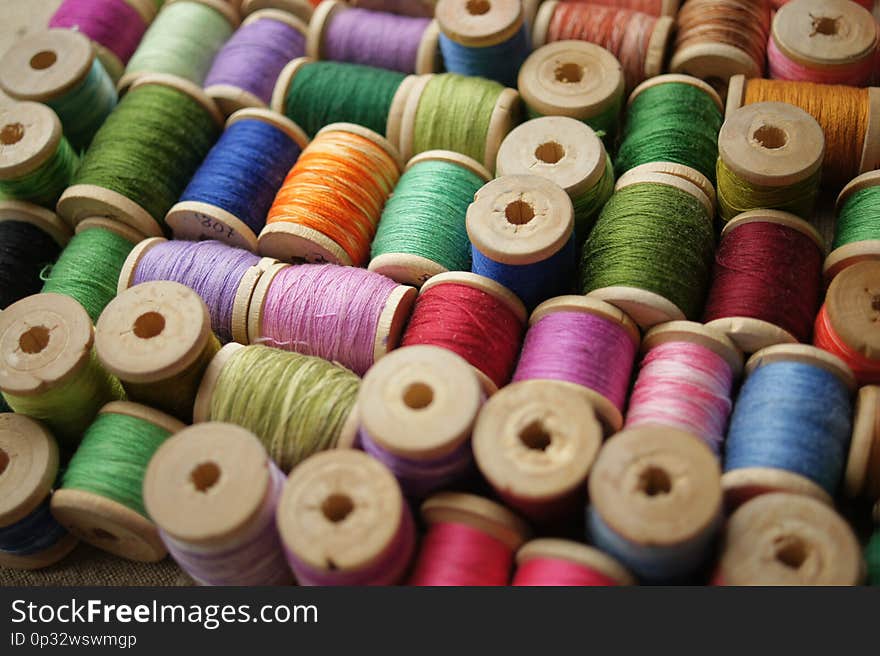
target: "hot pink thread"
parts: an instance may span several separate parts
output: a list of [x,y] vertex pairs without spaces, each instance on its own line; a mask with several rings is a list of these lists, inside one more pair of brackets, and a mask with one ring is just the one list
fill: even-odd
[[609,576],[580,564],[564,560],[552,558],[532,558],[520,566],[517,570],[512,583],[513,586],[555,586],[606,587],[619,586],[618,582]]

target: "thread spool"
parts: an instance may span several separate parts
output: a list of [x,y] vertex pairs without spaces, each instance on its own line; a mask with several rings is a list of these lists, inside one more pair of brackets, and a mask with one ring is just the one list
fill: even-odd
[[356,124],[338,123],[327,126],[319,132],[287,175],[268,213],[266,224],[259,237],[259,251],[262,255],[288,261],[295,259],[313,262],[363,266],[369,261],[369,248],[384,206],[397,183],[403,167],[398,151],[390,142],[374,132]]
[[436,72],[442,68],[439,49],[440,32],[437,23],[429,18],[402,16],[387,12],[349,7],[347,3],[336,0],[328,0],[319,4],[309,24],[308,56],[317,59],[346,62],[407,73],[426,74]]
[[671,320],[694,319],[700,315],[709,279],[714,248],[712,220],[713,204],[698,186],[683,177],[641,169],[625,175],[617,183],[615,192],[604,207],[590,236],[584,246],[582,266],[582,291],[620,308],[643,329]]
[[78,164],[78,157],[63,134],[60,120],[50,108],[34,102],[22,102],[0,108],[0,199],[26,201],[52,209],[71,180]]
[[188,81],[198,86],[202,85],[215,57],[239,25],[238,10],[221,0],[169,0],[147,30],[137,49],[130,59],[117,86],[122,92],[139,79],[148,74],[169,74]]
[[91,42],[84,36],[73,31],[54,29],[35,34],[18,41],[0,60],[0,85],[6,93],[15,99],[45,103],[56,112],[61,122],[65,136],[77,151],[85,150],[99,127],[114,108],[117,100],[113,82],[96,56]]
[[837,216],[832,251],[824,261],[825,280],[830,280],[851,264],[865,260],[880,259],[880,231],[875,218],[880,210],[880,173],[872,171],[863,174],[854,179],[844,187],[837,199]]
[[[796,82],[777,80],[746,80],[738,75],[731,79],[727,97],[727,114],[741,106],[766,101],[786,102],[799,107],[814,117],[824,130],[826,143],[823,170],[825,174],[825,181],[832,185],[842,186],[861,173],[880,167],[880,88],[859,89],[838,85],[826,85],[809,82]],[[858,144],[862,144],[861,156],[853,156],[853,148],[858,153]]]
[[176,238],[186,240],[214,239],[238,248],[257,251],[257,236],[265,225],[265,220],[277,192],[287,174],[309,142],[304,132],[289,119],[268,110],[252,108],[237,112],[227,120],[226,129],[193,176],[177,203],[171,208],[165,218],[166,224],[171,227]]
[[568,40],[589,41],[606,49],[619,60],[623,68],[627,91],[631,90],[647,79],[659,75],[663,70],[665,55],[673,33],[674,23],[672,14],[666,13],[660,17],[615,6],[601,6],[611,1],[591,3],[548,0],[541,5],[536,16],[532,33],[533,48],[538,48],[549,42]]
[[383,211],[371,249],[369,269],[399,282],[419,287],[432,276],[449,271],[468,271],[471,266],[471,252],[465,224],[466,211],[476,192],[493,177],[488,170],[470,157],[449,151],[427,151],[411,159]]
[[52,212],[32,204],[19,201],[0,201],[0,291],[0,310],[23,298],[39,292],[42,285],[41,274],[44,268],[53,262],[70,238],[69,228]]
[[514,292],[528,308],[533,308],[546,299],[570,291],[571,280],[575,269],[576,247],[575,243],[573,205],[565,191],[549,180],[535,175],[510,175],[493,180],[478,191],[467,211],[467,232],[472,244],[472,272],[492,279]]
[[251,431],[260,438],[272,458],[284,472],[288,472],[301,461],[318,451],[337,448],[350,448],[354,443],[358,419],[355,405],[360,383],[359,378],[348,370],[319,358],[281,351],[258,345],[244,347],[238,344],[227,344],[215,356],[205,373],[196,398],[193,414],[194,422],[218,421],[236,424]]
[[365,377],[358,398],[360,416],[359,445],[365,452],[386,465],[399,482],[405,495],[417,499],[455,483],[473,471],[473,457],[470,440],[473,428],[483,402],[484,394],[480,380],[471,366],[455,354],[435,346],[415,346],[395,351],[372,368]]
[[399,126],[399,141],[401,153],[406,160],[417,154],[435,149],[450,150],[464,154],[480,162],[490,171],[494,171],[498,150],[506,135],[520,122],[521,104],[518,92],[489,80],[450,74],[416,77],[409,88]]
[[880,387],[867,385],[860,388],[856,400],[854,413],[853,430],[846,470],[844,476],[844,489],[849,498],[864,498],[871,501],[880,500]]
[[148,517],[143,505],[142,482],[150,458],[168,437],[184,428],[182,423],[158,411],[135,403],[117,402],[105,405],[83,437],[83,441],[71,460],[63,476],[61,487],[52,495],[51,512],[62,525],[79,538],[101,549],[130,560],[155,563],[165,557],[166,551],[155,525]]
[[275,522],[275,515],[284,482],[283,474],[268,457],[264,448],[252,433],[231,424],[205,423],[184,429],[164,442],[151,459],[144,477],[144,504],[170,554],[195,581],[202,585],[289,585],[293,579],[286,562]]
[[423,17],[433,17],[435,12],[436,0],[352,0],[348,3],[355,7],[359,7],[376,11],[385,11],[403,15]]
[[58,446],[51,434],[39,423],[22,415],[3,413],[0,417],[0,526],[0,566],[17,569],[37,569],[49,566],[63,559],[77,544],[77,540],[56,522],[49,511],[49,501],[59,468]]
[[852,371],[859,385],[880,384],[880,342],[876,323],[880,314],[880,286],[877,279],[880,274],[880,261],[865,261],[850,266],[833,279],[828,289],[824,304],[816,319],[814,334],[814,344],[840,358]]
[[247,17],[260,10],[274,9],[286,12],[298,18],[305,23],[308,24],[312,16],[314,8],[318,3],[313,0],[242,0],[240,9],[241,15]]
[[474,456],[479,470],[506,504],[536,524],[553,525],[576,517],[583,507],[586,491],[586,481],[602,442],[603,432],[593,405],[594,395],[587,390],[562,381],[532,380],[512,384],[495,394],[480,413],[473,435]]
[[490,395],[509,381],[519,352],[527,316],[521,301],[511,292],[493,280],[475,274],[463,272],[450,272],[435,276],[423,285],[402,341],[401,346],[412,346],[422,344],[439,346],[459,355],[475,367],[486,391]]
[[719,214],[722,220],[728,221],[742,212],[759,209],[781,210],[795,214],[805,219],[810,220],[818,196],[825,141],[822,129],[813,117],[797,107],[783,103],[763,102],[740,108],[728,115],[719,133],[717,175]]
[[724,334],[695,322],[675,321],[653,327],[646,335],[642,347],[643,357],[627,410],[626,429],[652,424],[667,426],[685,431],[700,438],[716,455],[720,453],[733,403],[734,385],[742,371],[742,354]]
[[727,524],[719,563],[713,584],[727,586],[759,585],[764,586],[795,585],[817,586],[821,585],[848,586],[859,585],[864,577],[864,566],[858,542],[850,527],[833,509],[813,499],[793,494],[766,494],[748,502],[733,513]]
[[201,90],[186,80],[159,74],[142,76],[133,84],[116,109],[97,133],[68,188],[58,201],[57,212],[74,226],[87,217],[107,217],[129,225],[147,236],[161,236],[164,216],[175,202],[217,138],[223,120],[214,103]]
[[286,482],[278,510],[277,523],[288,561],[300,585],[393,585],[401,582],[407,571],[415,548],[415,532],[412,518],[397,481],[384,465],[359,451],[347,450],[316,454],[297,467]]
[[849,368],[838,358],[817,348],[803,345],[777,345],[762,350],[752,356],[746,364],[746,378],[732,416],[726,444],[725,472],[722,481],[728,506],[737,506],[759,494],[778,491],[804,495],[829,503],[842,477],[852,428],[850,399],[855,389],[855,381]]
[[778,10],[773,20],[772,33],[768,46],[769,76],[777,79],[805,81],[854,86],[865,86],[872,82],[878,35],[877,26],[870,11],[847,0],[797,0],[787,4]]
[[106,403],[123,398],[123,391],[117,380],[102,370],[92,352],[94,328],[86,312],[74,299],[57,294],[38,294],[21,300],[7,307],[0,316],[0,388],[7,403],[14,411],[43,421],[64,449],[74,448],[100,408]]
[[770,6],[763,0],[740,0],[719,2],[715,0],[687,0],[676,17],[677,35],[669,70],[674,73],[684,73],[713,82],[713,86],[723,87],[733,75],[742,74],[748,77],[762,77],[764,72],[768,38],[771,26]]
[[647,426],[627,430],[615,436],[600,452],[589,480],[588,534],[592,543],[615,558],[643,582],[657,583],[686,580],[704,564],[717,530],[721,525],[722,495],[718,461],[709,449],[690,433],[666,427]]
[[498,154],[496,171],[499,177],[513,175],[537,175],[546,178],[560,187],[568,194],[573,204],[576,242],[580,246],[589,234],[600,211],[613,192],[614,176],[611,160],[602,142],[591,128],[567,117],[548,116],[528,121],[512,130],[502,144]]
[[509,584],[515,551],[529,538],[529,528],[520,518],[502,506],[479,496],[454,492],[441,492],[427,499],[421,506],[421,515],[428,528],[424,537],[409,580],[410,586],[504,586]]
[[613,558],[594,548],[572,541],[550,538],[534,539],[526,544],[516,553],[517,567],[512,586],[578,586],[602,587],[635,585],[635,581],[631,574]]
[[627,315],[613,306],[600,300],[578,296],[561,296],[544,302],[535,309],[531,316],[524,344],[513,380],[557,380],[576,385],[585,390],[607,434],[619,431],[623,423],[623,414],[633,366],[640,339],[638,328]]
[[282,11],[266,9],[253,13],[244,20],[239,28],[218,52],[205,77],[204,84],[206,93],[215,101],[222,112],[228,116],[244,108],[264,108],[269,105],[278,76],[288,62],[305,54],[307,25],[297,17]]

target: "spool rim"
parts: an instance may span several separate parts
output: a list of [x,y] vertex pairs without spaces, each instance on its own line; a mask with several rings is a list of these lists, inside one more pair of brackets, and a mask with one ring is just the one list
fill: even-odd
[[[4,140],[0,144],[0,181],[17,179],[33,172],[42,166],[56,154],[64,137],[60,120],[53,110],[42,104],[29,101],[22,101],[0,108],[0,128],[3,132]],[[16,140],[6,143],[6,128],[10,128],[10,138]]]
[[301,259],[311,263],[330,263],[354,267],[354,263],[345,250],[329,237],[312,228],[287,221],[276,221],[265,226],[259,234],[257,252],[264,257],[270,257],[283,261]]
[[[10,96],[20,100],[43,102],[62,97],[84,81],[90,73],[96,54],[91,41],[80,33],[66,29],[49,29],[26,36],[17,42],[0,58],[0,85]],[[47,68],[37,68],[30,63],[41,54],[48,51],[56,58]]]
[[636,580],[624,566],[610,556],[599,550],[577,542],[556,538],[538,538],[528,542],[519,549],[516,556],[516,561],[519,567],[534,559],[550,558],[569,561],[596,571],[616,581],[619,585],[626,586],[636,585]]
[[193,423],[199,423],[211,421],[211,404],[216,386],[224,368],[234,355],[246,347],[234,341],[223,346],[212,359],[205,371],[197,392],[193,412]]
[[859,389],[854,412],[854,422],[848,459],[844,477],[845,490],[850,499],[864,496],[873,501],[880,498],[880,386],[867,385]]
[[[275,8],[267,8],[263,9],[258,9],[244,16],[241,23],[241,27],[255,22],[262,19],[275,20],[286,24],[299,32],[305,36],[308,30],[308,21],[299,16],[294,13]],[[245,5],[248,0],[244,0],[242,4]]]
[[405,164],[398,149],[386,138],[370,129],[353,123],[339,122],[329,124],[324,127],[315,134],[315,141],[323,134],[333,132],[347,132],[371,141],[385,152],[396,162],[398,174],[403,171]]
[[[175,90],[187,96],[200,105],[213,120],[218,127],[222,129],[225,119],[216,104],[204,91],[201,87],[188,80],[173,75],[162,73],[144,73],[138,75],[137,79],[130,81],[128,91],[132,92],[141,87],[152,85],[164,86]],[[178,1],[205,2],[208,0],[180,0]],[[125,86],[124,77],[120,82],[120,86]]]
[[83,220],[76,226],[75,233],[77,235],[89,229],[96,228],[100,228],[117,235],[128,241],[133,245],[135,245],[148,238],[136,230],[124,224],[102,217],[92,217]]
[[628,108],[638,96],[645,91],[656,86],[671,83],[679,83],[692,86],[701,90],[709,96],[714,102],[722,113],[724,110],[724,106],[717,91],[704,81],[698,78],[688,75],[673,73],[669,73],[649,78],[637,86],[631,93],[627,102]]
[[737,378],[741,374],[743,366],[743,355],[735,343],[724,334],[715,330],[709,325],[688,321],[673,321],[653,328],[646,334],[642,344],[642,352],[646,353],[657,346],[668,342],[685,341],[700,345],[711,350],[725,360]]
[[[171,207],[165,217],[165,224],[171,229],[175,240],[198,241],[207,238],[222,242],[230,246],[256,252],[258,245],[257,235],[245,222],[225,209],[216,205],[199,201],[182,201]],[[223,232],[217,235],[213,228],[218,226],[223,227]],[[213,227],[210,233],[205,226],[205,220]]]
[[441,56],[439,44],[440,34],[440,29],[439,24],[436,19],[432,19],[423,33],[416,56],[416,61],[414,67],[414,74],[423,74],[432,73],[442,70]]
[[482,14],[473,14],[463,7],[463,0],[438,0],[435,10],[435,16],[441,30],[446,37],[465,47],[482,48],[494,46],[512,39],[524,24],[524,14],[520,0],[493,0],[488,10]]
[[11,413],[0,413],[0,452],[9,460],[0,477],[0,527],[6,527],[18,522],[30,514],[44,502],[50,493],[56,478],[59,466],[59,449],[56,441],[42,424],[26,416]]
[[290,88],[296,75],[302,67],[316,61],[309,57],[299,57],[287,63],[279,74],[274,87],[272,97],[268,107],[281,115],[286,115],[287,96]]
[[[705,207],[710,208],[710,218],[714,215],[717,202],[717,197],[714,185],[704,174],[689,166],[672,162],[657,161],[659,162],[648,162],[634,167],[623,174],[615,183],[615,192],[629,185],[631,180],[639,180],[646,174],[654,173],[673,176],[695,185],[704,196],[691,194],[703,203],[703,196],[708,200],[708,204],[704,202]],[[682,189],[691,193],[691,187],[682,187]],[[655,181],[649,175],[647,181]]]
[[872,260],[853,264],[835,277],[828,288],[825,301],[825,307],[832,330],[848,347],[867,359],[873,361],[880,359],[880,338],[877,334],[877,322],[880,317],[880,287],[876,282],[880,273],[880,262]]
[[765,320],[743,316],[733,316],[720,318],[707,322],[706,326],[725,334],[744,354],[753,354],[765,348],[776,345],[785,344],[795,345],[799,343],[798,339],[788,331]]
[[61,196],[57,205],[57,213],[75,228],[84,219],[94,217],[113,219],[129,226],[147,237],[161,237],[163,233],[162,228],[154,217],[138,204],[119,193],[110,189],[90,184],[77,184],[67,188]]
[[420,293],[424,293],[433,287],[444,284],[461,284],[479,290],[492,296],[504,304],[517,316],[521,324],[525,325],[528,316],[524,305],[515,294],[499,283],[493,280],[480,275],[468,272],[447,272],[433,277],[423,284]]
[[753,373],[755,369],[777,362],[799,362],[820,368],[834,375],[852,394],[857,387],[855,379],[849,367],[838,357],[828,352],[813,346],[802,344],[781,344],[768,347],[753,354],[746,363],[745,372],[747,376]]
[[585,296],[604,301],[617,307],[631,318],[638,326],[644,330],[660,324],[672,321],[687,320],[684,312],[673,302],[654,292],[635,287],[618,285],[590,290]]
[[828,283],[846,269],[860,262],[880,260],[880,239],[876,240],[869,240],[849,243],[835,249],[826,257],[823,268],[825,278]]
[[487,183],[492,180],[494,176],[480,163],[469,156],[452,151],[439,149],[422,152],[409,159],[404,170],[405,173],[418,164],[428,161],[436,161],[449,163],[465,169],[473,173],[482,179]]
[[227,120],[225,125],[226,129],[237,123],[246,120],[256,120],[272,126],[283,132],[303,150],[309,145],[310,140],[304,130],[288,117],[269,109],[252,107],[239,110],[232,114]]
[[138,266],[145,255],[148,251],[158,244],[168,242],[162,237],[155,237],[145,239],[136,244],[127,257],[120,272],[117,287],[117,294],[120,294],[132,286]]
[[379,318],[374,340],[373,357],[374,364],[398,346],[419,291],[414,287],[405,285],[398,285],[389,296]]
[[722,230],[722,238],[728,235],[738,227],[752,223],[772,223],[792,229],[808,237],[814,242],[821,253],[825,253],[825,241],[817,229],[801,218],[791,213],[777,210],[759,209],[742,212],[727,222]]
[[337,11],[344,11],[348,6],[339,0],[324,0],[314,8],[308,26],[305,55],[318,60],[325,59],[323,51],[326,31]]
[[513,551],[517,550],[530,535],[530,530],[525,522],[505,507],[483,497],[461,492],[440,492],[428,498],[421,504],[421,514],[426,523],[430,525],[441,523],[459,523],[468,525],[489,535],[504,544]]
[[242,15],[248,17],[259,10],[268,9],[275,9],[289,13],[306,23],[310,20],[313,13],[313,7],[308,0],[242,0],[240,11]]

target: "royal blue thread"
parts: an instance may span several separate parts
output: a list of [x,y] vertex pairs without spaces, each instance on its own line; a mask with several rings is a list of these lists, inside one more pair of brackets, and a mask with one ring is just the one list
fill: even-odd
[[17,522],[5,527],[0,527],[0,552],[19,556],[25,556],[41,552],[52,546],[65,536],[68,532],[54,518],[50,511],[50,502],[48,497],[36,510]]
[[441,32],[439,42],[446,69],[448,72],[494,80],[508,87],[516,88],[519,70],[530,53],[530,44],[525,25],[510,39],[497,45],[481,48],[475,48],[464,46],[450,39]]

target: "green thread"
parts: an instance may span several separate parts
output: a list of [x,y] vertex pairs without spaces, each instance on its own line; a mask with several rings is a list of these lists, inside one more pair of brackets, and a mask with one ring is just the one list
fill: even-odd
[[136,203],[163,226],[166,213],[178,199],[184,188],[210,149],[219,133],[218,127],[203,106],[181,91],[158,84],[148,84],[129,91],[96,135],[71,184],[94,185],[117,192]]
[[22,200],[31,202],[54,210],[56,202],[70,183],[80,161],[67,139],[62,136],[57,149],[49,158],[38,167],[19,178],[0,180],[0,200]]
[[419,102],[414,126],[413,155],[433,149],[451,150],[469,156],[484,164],[487,137],[494,108],[504,88],[501,84],[486,79],[452,74],[441,74],[433,76],[425,87]]
[[63,125],[64,133],[74,148],[81,152],[87,148],[100,127],[116,106],[117,94],[114,84],[98,58],[96,56],[87,76],[83,82],[62,96],[48,100],[46,104],[56,112]]
[[332,123],[347,122],[364,126],[382,135],[386,135],[388,117],[395,94],[406,76],[401,73],[360,65],[337,62],[310,62],[299,69],[288,88],[285,105],[285,115],[301,127],[310,137],[314,137],[320,129]]
[[[616,142],[616,139],[619,128],[619,119],[622,106],[622,96],[620,96],[604,110],[596,115],[577,119],[591,127],[602,140],[607,149],[611,151]],[[526,106],[527,119],[533,119],[545,116],[531,107]]]
[[361,380],[349,370],[319,358],[281,351],[260,345],[243,347],[229,359],[218,378],[211,402],[211,420],[234,423],[250,430],[260,438],[270,455],[284,471],[289,471],[303,459],[316,452],[334,447],[355,403]]
[[6,413],[11,412],[11,409],[7,404],[4,398],[0,394],[0,413]]
[[880,185],[861,189],[848,197],[839,213],[836,225],[833,248],[835,249],[851,243],[874,240],[880,240]]
[[722,112],[714,101],[705,91],[686,83],[668,82],[644,89],[631,103],[615,165],[618,176],[639,165],[651,162],[671,162],[689,166],[697,170],[714,183],[716,161],[718,156],[717,139],[723,120]]
[[871,586],[880,586],[880,527],[874,533],[866,548],[865,556],[867,564],[868,574],[868,581]]
[[597,218],[602,209],[612,195],[615,181],[611,158],[606,156],[606,164],[604,173],[598,182],[592,187],[580,194],[571,197],[574,209],[575,229],[577,243],[581,244],[587,239],[593,228]]
[[614,286],[634,287],[656,293],[672,302],[691,320],[700,317],[712,266],[714,247],[713,227],[704,207],[696,198],[681,190],[661,184],[642,183],[629,186],[615,193],[605,206],[584,248],[582,279],[583,292]]
[[789,185],[773,187],[755,185],[741,178],[728,168],[720,156],[716,164],[719,216],[726,222],[743,212],[758,209],[771,209],[789,212],[806,219],[810,218],[818,195],[821,173],[820,169],[802,181]]
[[143,478],[150,459],[171,433],[167,430],[142,419],[126,415],[107,412],[99,415],[88,428],[81,443],[70,461],[62,479],[62,488],[82,490],[117,502],[147,518],[142,497]]
[[48,267],[44,273],[45,283],[41,292],[47,293],[52,292],[68,296],[78,301],[86,310],[93,322],[97,320],[104,308],[116,295],[118,278],[126,259],[134,245],[126,239],[104,228],[94,227],[75,235],[63,251],[55,264]]

